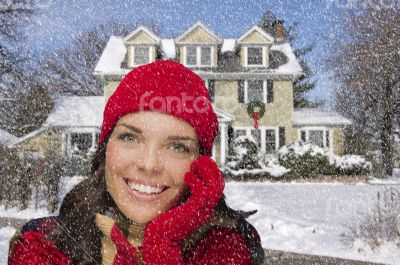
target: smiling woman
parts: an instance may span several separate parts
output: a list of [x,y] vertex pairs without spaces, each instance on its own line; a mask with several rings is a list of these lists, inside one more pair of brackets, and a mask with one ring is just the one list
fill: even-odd
[[30,221],[14,237],[10,244],[9,264],[187,264],[262,264],[264,256],[258,233],[245,219],[249,214],[236,212],[226,205],[223,194],[224,178],[215,162],[210,157],[214,139],[218,132],[218,121],[203,81],[193,72],[178,63],[170,61],[159,61],[133,69],[123,80],[106,104],[97,151],[92,161],[91,175],[67,194],[60,208],[59,216]]

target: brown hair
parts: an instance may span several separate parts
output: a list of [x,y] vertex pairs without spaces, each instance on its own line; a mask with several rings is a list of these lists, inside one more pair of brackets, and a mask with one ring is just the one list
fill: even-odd
[[117,210],[117,208],[108,191],[107,193],[104,173],[105,159],[105,150],[108,141],[104,141],[98,148],[91,162],[91,172],[88,178],[77,185],[65,196],[60,208],[58,220],[59,225],[50,236],[53,242],[59,250],[72,259],[73,264],[101,264],[101,233],[95,223],[95,214],[110,208]]

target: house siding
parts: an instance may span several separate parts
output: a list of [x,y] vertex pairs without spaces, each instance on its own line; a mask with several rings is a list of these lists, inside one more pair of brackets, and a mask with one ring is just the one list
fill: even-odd
[[341,155],[343,154],[344,146],[344,134],[342,129],[336,128],[333,131],[333,153],[337,155]]
[[36,152],[40,152],[46,155],[54,151],[58,155],[62,156],[62,134],[60,130],[49,130],[51,129],[43,131],[34,137],[28,139],[17,146],[18,152],[31,151]]
[[107,102],[110,97],[114,92],[119,84],[119,81],[109,81],[105,83],[104,90],[104,94],[105,102]]

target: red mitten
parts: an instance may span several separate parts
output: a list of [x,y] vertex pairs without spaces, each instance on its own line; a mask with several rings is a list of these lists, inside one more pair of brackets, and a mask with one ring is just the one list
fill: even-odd
[[97,214],[96,217],[96,222],[99,228],[108,238],[112,240],[116,248],[117,252],[114,258],[113,265],[132,265],[137,264],[137,252],[135,247],[131,245],[129,241],[126,238],[121,229],[115,221],[110,217],[105,215]]
[[155,264],[183,264],[183,259],[181,253],[180,244],[187,236],[198,228],[212,217],[213,210],[219,201],[223,193],[224,185],[224,178],[214,161],[209,156],[199,156],[191,165],[190,171],[185,174],[184,179],[191,192],[191,194],[187,202],[169,210],[157,217],[148,224],[145,229],[142,250],[143,259],[146,265]]

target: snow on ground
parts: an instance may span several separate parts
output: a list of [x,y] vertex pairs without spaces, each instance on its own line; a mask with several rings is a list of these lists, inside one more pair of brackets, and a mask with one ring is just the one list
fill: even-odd
[[0,264],[7,264],[8,250],[8,246],[10,238],[12,237],[16,230],[12,227],[0,227]]
[[[340,241],[340,234],[347,231],[345,226],[361,220],[362,214],[367,212],[374,204],[378,191],[384,191],[388,185],[348,184],[300,184],[290,183],[286,184],[272,183],[227,183],[225,193],[227,197],[228,204],[235,209],[249,210],[258,209],[257,213],[248,219],[254,225],[261,235],[262,243],[265,248],[319,255],[323,255],[393,264],[400,264],[400,249],[392,244],[385,245],[378,253],[374,253],[366,248],[363,252],[356,251],[362,246],[358,245],[349,250]],[[392,186],[400,189],[400,185]]]
[[[367,212],[374,204],[378,191],[383,191],[388,187],[396,187],[400,190],[400,185],[390,184],[383,185],[353,184],[327,183],[323,184],[309,183],[243,183],[227,182],[225,192],[229,205],[236,209],[249,210],[258,209],[257,213],[248,219],[254,225],[261,235],[262,243],[264,248],[290,251],[310,254],[331,256],[392,264],[400,264],[400,249],[393,244],[387,244],[376,253],[370,251],[358,241],[353,248],[349,249],[340,242],[340,234],[347,231],[345,226],[361,220],[362,214]],[[31,204],[29,209],[21,212],[15,209],[5,211],[4,208],[0,208],[0,217],[6,217],[33,218],[47,215],[45,208],[35,211]],[[8,242],[15,230],[10,227],[2,227],[0,231],[0,264],[5,264],[8,250]],[[63,178],[62,196],[83,178],[77,177],[75,178]],[[359,253],[358,249],[365,249]]]

